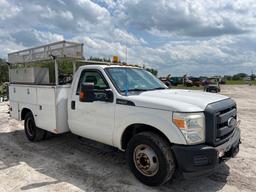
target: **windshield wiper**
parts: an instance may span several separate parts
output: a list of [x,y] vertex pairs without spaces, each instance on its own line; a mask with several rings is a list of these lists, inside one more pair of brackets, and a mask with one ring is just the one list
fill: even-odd
[[150,89],[148,90],[158,90],[167,89],[163,87],[159,87]]
[[[149,91],[156,90],[167,89],[163,87],[155,87],[157,88],[147,89],[140,89],[138,88],[126,90],[129,92],[134,91]],[[122,90],[122,92],[125,92],[125,90]]]
[[[150,89],[140,89],[137,88],[133,89],[129,89],[126,91],[130,92],[131,91],[148,91]],[[125,92],[126,90],[122,90],[122,92]]]

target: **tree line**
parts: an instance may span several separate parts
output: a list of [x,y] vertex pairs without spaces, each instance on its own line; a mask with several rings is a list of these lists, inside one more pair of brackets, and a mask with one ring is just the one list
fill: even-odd
[[[0,84],[2,84],[4,82],[8,82],[9,78],[8,76],[9,74],[7,65],[5,65],[5,60],[4,60],[0,58]],[[224,79],[229,80],[243,80],[247,78],[248,78],[251,80],[255,80],[256,78],[255,74],[251,73],[253,74],[249,75],[245,73],[236,73],[238,74],[230,75],[226,75],[225,74]],[[72,65],[70,65],[70,61],[62,61],[60,64],[60,69],[65,73],[72,73]],[[112,60],[109,58],[91,57],[87,60],[94,61],[100,61],[105,62],[109,62]],[[144,64],[143,68],[151,73],[155,76],[159,75],[158,74],[158,70],[153,68],[146,68]],[[53,65],[49,65],[49,63],[42,63],[42,66],[47,67],[49,67],[53,74],[53,75],[49,74],[51,75],[49,76],[54,76]],[[122,62],[120,61],[120,63],[124,63]]]
[[251,80],[255,80],[256,79],[256,75],[252,73],[253,74],[249,75],[245,73],[238,73],[234,75],[226,75],[223,77],[227,80],[234,80],[236,81],[241,80],[245,80],[247,78]]
[[9,66],[5,65],[5,61],[4,60],[0,58],[0,85],[4,82],[8,82],[9,79],[8,74],[9,76],[8,67]]

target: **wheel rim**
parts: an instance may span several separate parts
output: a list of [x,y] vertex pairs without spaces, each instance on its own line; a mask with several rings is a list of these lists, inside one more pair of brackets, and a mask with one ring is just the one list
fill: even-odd
[[34,133],[34,124],[32,119],[30,118],[29,117],[26,123],[26,128],[27,132],[30,137],[33,137]]
[[153,176],[158,172],[159,168],[159,163],[158,158],[155,152],[150,146],[143,144],[141,144],[136,147],[133,153],[133,159],[135,166],[143,175],[148,176]]

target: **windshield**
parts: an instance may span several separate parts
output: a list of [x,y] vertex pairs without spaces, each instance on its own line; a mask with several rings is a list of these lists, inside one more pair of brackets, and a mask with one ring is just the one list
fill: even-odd
[[110,77],[113,83],[118,90],[119,92],[124,93],[134,91],[146,91],[160,89],[166,89],[166,86],[159,80],[150,73],[142,69],[136,68],[115,67],[113,68],[106,68],[106,70]]

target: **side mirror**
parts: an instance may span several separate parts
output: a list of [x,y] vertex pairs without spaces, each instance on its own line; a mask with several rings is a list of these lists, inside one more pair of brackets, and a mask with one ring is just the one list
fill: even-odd
[[114,98],[114,96],[112,90],[108,89],[106,91],[105,89],[106,97],[106,102],[113,102]]
[[95,101],[94,85],[94,83],[82,83],[81,85],[81,89],[79,94],[79,98],[80,102],[91,102]]

